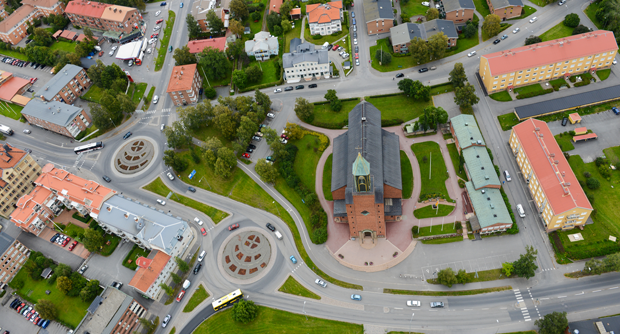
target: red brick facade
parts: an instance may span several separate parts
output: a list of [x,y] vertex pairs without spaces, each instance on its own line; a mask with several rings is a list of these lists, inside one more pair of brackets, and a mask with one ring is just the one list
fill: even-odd
[[39,19],[52,13],[56,15],[62,15],[64,12],[64,4],[56,0],[23,0],[22,5],[14,11],[11,15],[4,17],[2,22],[0,22],[0,40],[10,44],[15,45],[28,35],[27,31],[28,23],[33,23],[34,19]]

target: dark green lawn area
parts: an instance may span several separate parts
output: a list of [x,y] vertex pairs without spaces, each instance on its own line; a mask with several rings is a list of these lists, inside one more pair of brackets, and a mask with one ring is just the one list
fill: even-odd
[[487,2],[484,0],[474,0],[474,4],[476,8],[476,11],[482,15],[481,21],[484,21],[484,18],[488,15],[490,14],[490,9]]
[[262,70],[263,74],[261,81],[256,83],[252,83],[252,85],[259,85],[266,84],[278,81],[278,79],[276,76],[276,69],[275,62],[278,61],[273,58],[265,61],[260,62],[253,60],[248,66],[257,66]]
[[512,101],[512,99],[510,95],[507,91],[503,91],[495,93],[489,95],[489,97],[497,101],[504,102]]
[[310,33],[310,29],[309,28],[305,28],[304,33],[304,37],[307,43],[308,42],[317,45],[322,45],[326,42],[330,43],[331,44],[336,41],[342,38],[346,35],[349,34],[349,30],[348,26],[344,25],[342,25],[342,29],[343,29],[340,33],[334,36],[330,35],[328,35],[324,36],[319,39],[314,39]]
[[563,77],[557,79],[549,81],[549,83],[551,86],[558,85],[563,85],[568,86],[567,82],[566,81]]
[[457,39],[457,43],[456,47],[450,50],[446,51],[446,53],[444,57],[445,58],[464,51],[474,47],[475,46],[479,44],[479,33],[477,30],[475,35],[476,36],[474,36],[470,38],[464,38],[460,37]]
[[556,25],[550,29],[539,36],[542,40],[543,42],[560,38],[571,36],[574,28],[571,28],[564,25],[562,21],[560,23]]
[[0,50],[0,54],[9,57],[26,61],[28,61],[28,59],[26,55],[13,50]]
[[[133,248],[132,249],[125,258],[122,264],[126,267],[132,270],[136,270],[137,269],[136,260],[138,258],[142,256],[142,257],[146,257],[149,255],[150,251],[141,249],[141,248],[134,244]],[[128,262],[128,260],[131,260],[131,263]]]
[[534,92],[542,91],[543,89],[540,83],[536,83],[531,85],[515,88],[514,91],[517,95],[518,94]]
[[420,197],[422,197],[428,194],[434,194],[442,197],[449,201],[452,201],[446,188],[445,182],[448,178],[448,174],[446,172],[447,168],[440,150],[439,144],[432,142],[414,143],[411,148],[419,164],[422,181]]
[[21,119],[21,112],[23,109],[23,107],[12,103],[8,103],[4,101],[0,101],[0,114],[7,117],[17,120]]
[[337,124],[342,123],[346,124],[348,120],[348,113],[360,102],[359,98],[354,100],[346,101],[342,102],[342,107],[341,111],[337,112],[332,111],[329,104],[319,104],[314,106],[314,119],[311,125],[328,124]]
[[520,123],[520,122],[514,112],[511,112],[506,114],[498,116],[497,117],[499,121],[501,127],[503,131],[507,131],[512,129],[512,127]]
[[[369,51],[372,61],[371,65],[375,69],[381,72],[389,72],[408,68],[418,65],[414,63],[412,56],[398,57],[392,56],[392,61],[388,64],[384,63],[380,65],[378,60],[375,59],[375,55],[377,50],[381,49],[384,51],[392,53],[392,49],[388,44],[387,38],[377,40],[377,45],[371,46]],[[415,0],[411,0],[410,3],[415,2]]]
[[424,244],[443,244],[447,243],[458,242],[463,241],[463,236],[461,235],[456,236],[447,238],[442,238],[430,240],[422,240],[421,242]]
[[302,25],[302,20],[294,20],[295,24],[295,28],[285,34],[285,39],[284,52],[286,53],[290,52],[290,41],[294,38],[300,38]]
[[401,175],[402,179],[402,198],[407,199],[411,197],[413,189],[413,173],[411,163],[405,151],[401,150],[400,153]]
[[312,135],[305,135],[301,140],[291,140],[290,143],[295,145],[299,148],[294,163],[294,168],[295,172],[299,177],[303,185],[308,189],[314,191],[316,183],[316,168],[322,152],[318,151],[319,143],[319,137]]
[[[261,12],[261,16],[259,20],[255,22],[249,16],[245,23],[245,27],[249,22],[250,29],[252,34],[255,34],[261,31],[262,29],[263,18],[264,18],[263,12]],[[259,2],[263,2],[265,5],[265,10],[267,10],[269,6],[269,1],[267,0],[263,0]]]
[[411,17],[419,15],[425,15],[429,7],[424,6],[420,3],[424,2],[421,0],[411,0],[405,4],[401,3],[400,4],[401,9],[401,13],[405,14],[406,16]]
[[363,325],[354,324],[308,316],[306,321],[304,314],[287,312],[262,306],[258,306],[259,310],[257,318],[253,321],[247,324],[240,323],[233,320],[230,308],[217,313],[210,317],[198,327],[194,332],[196,334],[226,334],[230,333],[241,334],[253,334],[262,333],[277,334],[296,333],[313,334],[336,333],[343,334],[364,333]]
[[543,7],[547,5],[548,4],[548,0],[532,0],[531,2],[535,4],[540,7]]
[[105,90],[95,85],[91,85],[91,86],[88,91],[81,98],[88,101],[96,103],[99,103],[101,97]]
[[563,152],[569,151],[574,149],[574,146],[572,141],[572,137],[568,134],[559,134],[555,136],[554,136],[558,144]]
[[320,300],[321,298],[320,296],[307,289],[291,276],[289,276],[285,282],[278,290],[278,291],[294,295],[299,296]]
[[194,292],[188,302],[185,306],[183,310],[183,312],[190,312],[192,311],[200,304],[206,299],[210,296],[202,284],[200,284],[198,288],[194,290]]
[[205,73],[207,72],[204,72],[202,67],[200,64],[198,65],[199,73],[200,74],[202,78],[204,83],[208,84],[204,86],[210,85],[212,87],[224,86],[228,86],[230,84],[233,70],[232,69],[232,63],[227,59],[228,65],[229,63],[228,68],[232,70],[227,72],[225,76],[216,80],[213,78],[205,78]]
[[459,177],[468,182],[468,178],[463,167],[464,166],[460,166],[460,157],[455,143],[452,143],[447,145],[450,155],[455,171]]
[[600,70],[596,72],[597,76],[599,77],[601,81],[604,80],[605,80],[609,77],[611,70],[612,69],[603,69],[605,70]]
[[64,51],[68,53],[73,53],[77,44],[75,43],[64,41],[56,41],[49,47],[50,51],[56,50],[60,50]]
[[[41,299],[45,299],[50,301],[56,305],[58,312],[58,319],[74,328],[79,324],[87,312],[87,310],[90,305],[91,301],[83,302],[80,297],[69,297],[57,289],[56,284],[48,284],[46,280],[34,281],[30,277],[22,268],[13,279],[11,283],[22,281],[24,282],[24,286],[16,292],[21,296],[26,296],[30,300],[37,301]],[[46,291],[51,291],[47,295]]]
[[[228,213],[224,212],[205,204],[179,194],[174,194],[168,199],[175,201],[188,207],[192,208],[205,214],[211,218],[216,225],[221,221],[228,216]],[[161,196],[166,197],[171,191],[164,183],[159,177],[152,182],[143,188]]]
[[150,106],[150,104],[154,95],[154,94],[156,87],[154,86],[153,85],[150,89],[148,94],[147,95],[147,99],[144,103],[142,109],[146,111]]
[[131,83],[128,96],[132,96],[132,100],[137,106],[142,99],[146,90],[148,83]]
[[437,85],[431,88],[431,96],[433,96],[443,94],[449,92],[453,92],[454,90],[454,86],[451,84],[453,83],[448,82],[448,83]]
[[[413,214],[415,218],[419,219],[439,217],[443,217],[449,215],[455,208],[455,206],[439,204],[438,209],[434,209],[431,205],[418,209],[414,210]],[[435,233],[433,234],[427,234],[429,235],[442,234],[446,233]],[[445,232],[448,233],[455,233],[453,232]]]
[[332,201],[333,199],[331,191],[332,166],[332,164],[333,154],[330,154],[326,160],[325,165],[324,163],[323,180],[323,191],[325,199],[329,201]]
[[588,17],[598,29],[602,29],[603,28],[603,24],[596,18],[596,13],[600,5],[600,2],[591,2],[591,3],[584,11],[585,13]]
[[423,114],[424,107],[432,106],[432,100],[427,102],[415,100],[412,98],[408,97],[404,94],[384,97],[365,97],[365,100],[371,103],[381,111],[382,120],[386,120],[399,119],[405,122],[416,118]]

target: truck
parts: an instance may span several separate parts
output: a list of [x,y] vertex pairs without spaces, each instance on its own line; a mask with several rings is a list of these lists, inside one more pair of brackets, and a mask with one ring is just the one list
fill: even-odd
[[5,125],[0,124],[0,132],[1,132],[6,135],[13,135],[14,132],[13,131],[11,128]]

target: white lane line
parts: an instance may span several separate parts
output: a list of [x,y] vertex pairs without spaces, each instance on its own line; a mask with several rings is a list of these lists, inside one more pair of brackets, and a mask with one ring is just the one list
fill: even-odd
[[539,298],[539,300],[547,300],[550,298]]
[[568,296],[560,296],[557,298],[566,298]]
[[575,294],[576,296],[579,295],[583,295],[584,294],[583,290],[581,293],[577,294]]
[[464,311],[471,311],[474,309],[464,309]]
[[613,289],[617,289],[619,287],[611,287],[613,288],[609,288],[609,290]]
[[395,309],[401,310],[404,308],[396,308],[396,307],[393,309],[397,310]]
[[591,292],[593,292],[594,293],[602,291],[600,290],[596,290]]

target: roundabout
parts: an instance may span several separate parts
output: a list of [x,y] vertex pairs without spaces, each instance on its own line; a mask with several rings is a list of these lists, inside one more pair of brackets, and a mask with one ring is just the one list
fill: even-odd
[[111,164],[111,172],[120,177],[127,176],[136,177],[148,172],[151,166],[156,166],[153,162],[157,162],[159,157],[159,146],[153,138],[145,136],[136,136],[121,142],[121,144],[114,152],[109,155],[109,160]]

